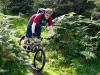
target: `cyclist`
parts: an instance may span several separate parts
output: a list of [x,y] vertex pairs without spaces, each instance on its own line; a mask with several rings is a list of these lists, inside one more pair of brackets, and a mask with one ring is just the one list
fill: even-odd
[[52,15],[53,14],[53,10],[49,8],[44,9],[43,7],[42,9],[39,10],[44,10],[44,12],[35,14],[36,15],[31,16],[31,17],[27,26],[27,30],[24,42],[24,46],[23,47],[25,47],[25,45],[26,45],[29,38],[33,36],[36,36],[37,39],[36,40],[38,43],[41,35],[41,26],[43,26],[48,22],[50,33],[51,39],[54,35],[54,33],[52,25],[53,25],[52,20],[51,14]]

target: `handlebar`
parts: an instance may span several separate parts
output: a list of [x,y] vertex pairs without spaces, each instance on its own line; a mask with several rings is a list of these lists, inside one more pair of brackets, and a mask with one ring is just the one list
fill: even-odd
[[[52,37],[46,38],[40,37],[41,41],[44,39],[48,40],[52,40],[54,37],[55,36],[50,36]],[[37,34],[33,33],[32,35],[32,39],[35,37],[37,37]]]
[[42,37],[39,39],[44,40],[42,39],[51,40],[54,38],[42,38]]
[[[46,38],[40,37],[40,41],[38,45],[41,45],[43,40],[44,39],[48,40],[52,40],[52,38]],[[32,39],[36,44],[37,46],[37,42],[34,38],[33,36]],[[47,45],[49,44],[44,44]]]
[[[43,39],[46,39],[46,40],[52,40],[53,38],[50,38],[50,37],[49,38],[43,38],[43,37],[40,37],[40,40],[42,41]],[[35,40],[33,39],[34,37],[32,36],[32,40]],[[36,37],[36,36],[35,36]]]

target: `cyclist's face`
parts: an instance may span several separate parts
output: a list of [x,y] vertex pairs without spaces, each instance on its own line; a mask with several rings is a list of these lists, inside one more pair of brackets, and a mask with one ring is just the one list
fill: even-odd
[[50,15],[46,13],[45,16],[46,19],[49,19]]

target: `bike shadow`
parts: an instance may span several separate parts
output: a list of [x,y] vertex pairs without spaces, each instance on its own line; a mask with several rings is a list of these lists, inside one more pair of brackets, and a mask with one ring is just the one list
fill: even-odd
[[32,69],[30,69],[30,72],[34,75],[49,75],[49,73],[45,71],[39,72],[36,71]]

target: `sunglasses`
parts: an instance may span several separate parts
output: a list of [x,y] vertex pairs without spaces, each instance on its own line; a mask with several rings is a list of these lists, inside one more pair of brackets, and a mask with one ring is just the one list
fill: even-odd
[[54,13],[52,12],[46,12],[47,14],[52,15]]

